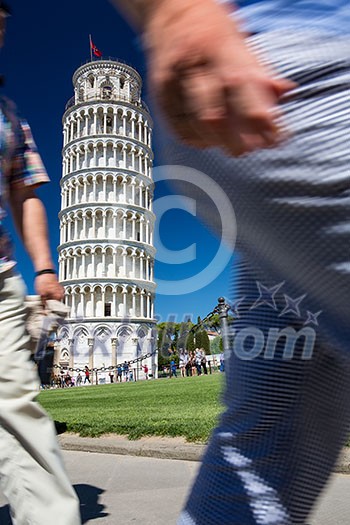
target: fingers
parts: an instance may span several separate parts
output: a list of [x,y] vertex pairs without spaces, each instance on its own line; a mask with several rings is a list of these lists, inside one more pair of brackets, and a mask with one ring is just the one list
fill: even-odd
[[187,94],[184,102],[185,110],[190,117],[189,124],[194,128],[205,146],[220,146],[223,141],[222,130],[224,121],[226,118],[226,112],[225,101],[219,80],[210,74],[206,74],[204,68],[197,68],[189,74],[184,74],[181,79],[182,91]]
[[175,134],[184,142],[195,147],[205,147],[200,136],[189,120],[189,116],[186,112],[184,101],[186,100],[186,95],[180,83],[178,73],[173,69],[164,69],[155,61],[149,63],[150,72],[149,81],[150,89],[162,112],[166,116],[167,120]]
[[157,70],[152,81],[154,93],[173,130],[183,142],[197,148],[214,147],[221,147],[225,152],[235,156],[261,149],[276,146],[287,137],[280,123],[280,114],[278,107],[281,98],[295,88],[295,84],[288,80],[273,77],[250,56],[248,65],[237,64],[237,69],[223,66],[221,62],[215,66],[208,61],[191,65],[186,62],[168,69],[165,74]]
[[56,276],[48,274],[45,274],[40,276],[36,277],[35,282],[35,288],[38,295],[40,295],[42,301],[44,304],[46,300],[51,299],[62,301],[64,296],[64,290],[62,286],[58,282]]

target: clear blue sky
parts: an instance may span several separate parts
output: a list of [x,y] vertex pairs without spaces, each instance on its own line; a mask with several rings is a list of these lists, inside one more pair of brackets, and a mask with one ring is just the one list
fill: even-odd
[[[23,2],[23,0],[8,0],[15,14],[8,20],[6,44],[1,53],[1,70],[6,78],[4,93],[16,102],[21,112],[29,121],[37,144],[52,182],[38,191],[48,211],[52,252],[56,262],[59,237],[59,224],[57,216],[60,206],[60,194],[59,183],[61,176],[62,120],[65,104],[73,94],[72,75],[77,68],[90,57],[88,36],[91,32],[95,44],[103,53],[104,58],[112,57],[119,58],[133,65],[145,79],[145,63],[137,38],[107,0],[72,0]],[[219,248],[219,241],[189,212],[175,208],[175,203],[173,208],[166,212],[162,218],[159,230],[162,243],[169,250],[181,250],[196,244],[196,255],[192,261],[182,264],[173,264],[156,261],[155,277],[164,281],[173,281],[195,276],[207,267]],[[178,283],[181,295],[157,295],[156,312],[163,321],[170,315],[175,315],[179,322],[187,314],[194,317],[206,315],[216,304],[217,296],[228,295],[231,271],[229,263],[212,282],[195,292],[185,293],[189,288]],[[19,263],[19,268],[25,279],[29,292],[33,293],[33,271],[29,259],[16,240],[16,256]],[[155,209],[158,199],[172,193],[165,183],[158,183],[155,195]],[[154,134],[155,146],[159,132],[156,127]],[[155,165],[160,164],[155,147]],[[147,90],[143,95],[147,101]]]

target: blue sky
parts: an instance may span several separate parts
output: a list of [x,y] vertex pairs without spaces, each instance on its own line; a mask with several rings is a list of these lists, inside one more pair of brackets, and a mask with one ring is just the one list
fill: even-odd
[[[15,100],[21,112],[29,121],[37,144],[52,182],[39,190],[39,194],[47,207],[52,251],[56,262],[59,237],[59,224],[57,216],[60,206],[60,193],[62,133],[62,117],[66,101],[73,95],[72,76],[75,70],[90,57],[88,37],[91,32],[95,44],[103,53],[104,58],[112,57],[122,59],[135,67],[145,79],[146,70],[143,55],[136,36],[107,0],[96,2],[89,0],[63,0],[59,2],[11,0],[14,15],[8,21],[6,44],[1,53],[1,70],[6,78],[4,93]],[[156,312],[163,321],[170,315],[174,315],[180,322],[185,315],[204,316],[214,307],[218,296],[228,294],[231,273],[229,264],[207,285],[193,293],[183,293],[191,288],[181,285],[181,279],[194,277],[208,266],[218,251],[220,242],[190,212],[176,208],[178,200],[173,200],[172,208],[165,212],[159,224],[160,239],[163,246],[169,250],[174,250],[174,257],[168,257],[167,262],[156,261],[155,278],[164,281],[178,280],[180,295],[157,295]],[[17,241],[16,256],[19,263],[19,268],[25,279],[29,292],[33,293],[33,271],[30,261]],[[172,259],[176,259],[177,251],[193,247],[191,261],[181,264],[172,264]],[[166,183],[161,182],[156,186],[155,199],[155,209],[160,198],[171,194],[171,190]],[[156,146],[160,133],[156,126],[154,133],[154,145]],[[155,146],[155,167],[160,163],[158,151]],[[148,99],[146,88],[143,98]]]

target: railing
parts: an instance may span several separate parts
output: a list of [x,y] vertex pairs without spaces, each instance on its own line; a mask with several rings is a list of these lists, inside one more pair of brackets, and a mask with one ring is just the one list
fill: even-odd
[[126,66],[130,67],[136,71],[137,71],[134,65],[133,65],[122,59],[114,57],[107,57],[103,56],[99,58],[97,58],[93,56],[92,60],[88,59],[81,63],[82,64],[78,67],[82,67],[85,65],[89,63],[97,63],[105,61],[109,61],[118,62]]

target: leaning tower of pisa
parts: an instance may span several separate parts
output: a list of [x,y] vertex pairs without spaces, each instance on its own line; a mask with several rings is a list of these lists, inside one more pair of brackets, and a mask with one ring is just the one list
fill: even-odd
[[[147,107],[141,99],[141,78],[135,69],[119,61],[103,60],[90,62],[77,69],[73,76],[74,95],[67,104],[63,119],[63,168],[61,184],[60,238],[59,253],[59,278],[65,289],[65,302],[71,308],[68,322],[60,331],[56,361],[62,366],[82,368],[87,364],[90,369],[113,366],[149,352],[153,345],[155,283],[153,273],[155,250],[153,244],[154,215],[152,211],[153,184],[152,179],[152,121]],[[146,363],[155,372],[155,361]]]

